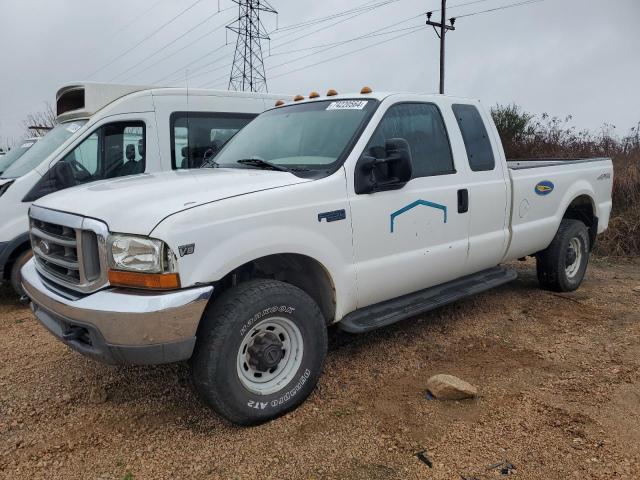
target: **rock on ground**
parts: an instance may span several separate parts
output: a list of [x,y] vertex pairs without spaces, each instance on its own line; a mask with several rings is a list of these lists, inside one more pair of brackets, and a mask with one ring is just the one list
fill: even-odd
[[478,393],[477,388],[469,383],[455,376],[444,374],[438,374],[429,378],[427,382],[427,388],[433,397],[440,400],[458,400],[477,397]]

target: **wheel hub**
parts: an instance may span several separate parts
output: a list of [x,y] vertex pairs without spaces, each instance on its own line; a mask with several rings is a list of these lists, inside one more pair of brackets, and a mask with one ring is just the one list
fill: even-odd
[[267,372],[277,366],[284,357],[285,353],[283,346],[283,342],[273,332],[268,332],[263,335],[255,337],[253,344],[248,349],[248,363],[259,372]]
[[571,265],[576,261],[577,255],[576,250],[572,247],[571,247],[567,250],[566,259],[566,265]]

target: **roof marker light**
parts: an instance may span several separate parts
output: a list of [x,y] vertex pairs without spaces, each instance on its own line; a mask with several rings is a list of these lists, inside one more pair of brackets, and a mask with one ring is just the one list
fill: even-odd
[[285,104],[285,101],[280,99],[275,102],[275,106],[277,107],[281,106]]
[[317,98],[320,96],[318,92],[314,91],[312,91],[309,95],[309,97],[310,99]]
[[338,95],[338,92],[336,90],[332,89],[330,89],[329,91],[328,89],[326,96],[334,96]]
[[299,101],[304,100],[304,96],[298,94],[294,97],[294,101]]
[[370,87],[366,86],[365,86],[361,89],[360,93],[363,94],[367,94],[372,93],[372,89]]

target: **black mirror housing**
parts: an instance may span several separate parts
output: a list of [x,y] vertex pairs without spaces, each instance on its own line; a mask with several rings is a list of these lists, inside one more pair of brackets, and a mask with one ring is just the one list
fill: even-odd
[[368,155],[364,155],[357,161],[355,172],[355,194],[361,194],[373,193],[379,191],[393,190],[402,188],[412,177],[412,162],[410,146],[406,139],[399,138],[388,139],[385,143],[385,158],[379,159]]

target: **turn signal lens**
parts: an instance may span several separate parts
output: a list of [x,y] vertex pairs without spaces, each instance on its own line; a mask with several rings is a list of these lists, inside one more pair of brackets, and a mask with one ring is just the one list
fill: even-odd
[[318,92],[314,91],[312,91],[309,95],[309,97],[310,99],[317,98],[320,96]]
[[363,94],[367,94],[372,93],[372,89],[370,87],[366,86],[365,86],[361,89],[360,93]]
[[108,275],[111,286],[157,290],[171,290],[180,288],[180,281],[179,274],[175,273],[153,274],[133,272],[129,272],[114,270],[110,270]]
[[336,90],[332,89],[330,89],[329,91],[328,89],[326,96],[334,96],[338,95],[338,92]]
[[299,101],[304,100],[304,96],[300,95],[297,95],[294,97],[294,101]]
[[281,106],[285,104],[284,100],[278,100],[275,102],[275,106],[277,107]]

